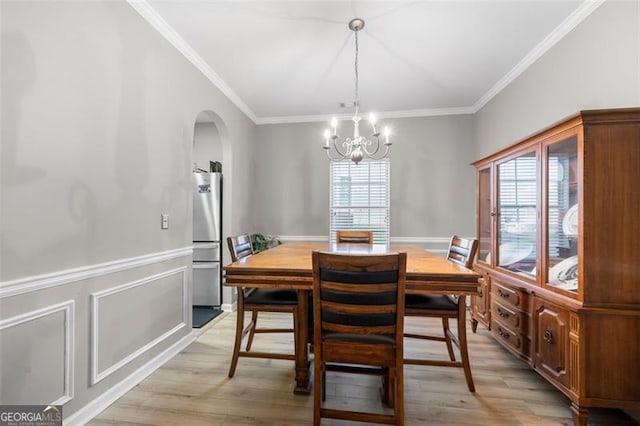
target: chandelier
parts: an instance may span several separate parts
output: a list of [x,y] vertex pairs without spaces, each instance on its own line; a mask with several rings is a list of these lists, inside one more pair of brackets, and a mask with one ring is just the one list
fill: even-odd
[[[325,143],[323,147],[325,150],[328,158],[333,161],[349,160],[353,161],[356,165],[365,157],[377,160],[386,157],[392,144],[390,140],[390,131],[389,127],[384,127],[384,142],[381,143],[380,137],[381,135],[376,126],[376,119],[374,114],[370,114],[369,121],[372,127],[372,135],[370,140],[360,135],[359,124],[361,120],[359,113],[358,84],[358,33],[365,25],[364,19],[356,18],[350,21],[348,25],[349,29],[355,33],[355,98],[354,102],[355,112],[351,119],[354,125],[353,138],[348,137],[340,143],[337,142],[339,135],[337,134],[338,120],[334,117],[331,121],[331,130],[327,129],[324,134]],[[382,144],[385,152],[379,153]],[[330,153],[332,146],[335,154]],[[340,144],[343,148],[339,148]]]

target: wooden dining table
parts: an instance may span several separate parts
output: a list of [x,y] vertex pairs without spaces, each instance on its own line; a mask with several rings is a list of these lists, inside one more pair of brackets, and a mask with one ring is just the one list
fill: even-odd
[[407,265],[405,289],[406,293],[469,295],[477,294],[479,274],[447,260],[442,256],[411,245],[387,244],[335,244],[324,242],[288,242],[271,249],[243,258],[224,267],[225,277],[225,285],[233,287],[284,288],[297,290],[299,307],[298,311],[297,344],[295,350],[295,381],[294,394],[310,394],[310,381],[308,347],[308,335],[309,294],[312,290],[312,251],[318,250],[356,255],[407,252]]

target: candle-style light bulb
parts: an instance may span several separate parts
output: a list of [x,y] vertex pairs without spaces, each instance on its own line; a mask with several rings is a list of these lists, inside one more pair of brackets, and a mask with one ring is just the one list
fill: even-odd
[[389,139],[391,131],[389,127],[387,126],[385,126],[384,130],[385,140],[384,144],[388,146],[392,144]]
[[325,143],[324,148],[327,149],[329,148],[329,141],[331,134],[329,130],[327,128],[324,132]]
[[373,135],[378,137],[379,133],[376,128],[376,118],[375,114],[371,113],[370,112],[369,118],[369,122],[371,123],[373,130]]
[[337,134],[337,125],[338,123],[337,118],[333,117],[331,120],[331,123],[330,123],[333,130],[333,135],[336,136]]

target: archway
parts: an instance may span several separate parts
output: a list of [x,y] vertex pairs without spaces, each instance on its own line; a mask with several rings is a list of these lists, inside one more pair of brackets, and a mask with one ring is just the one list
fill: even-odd
[[[222,184],[222,230],[220,244],[220,267],[230,262],[225,242],[226,238],[230,233],[231,202],[232,174],[232,151],[227,126],[219,115],[210,110],[202,110],[196,117],[193,128],[192,167],[210,171],[210,161],[220,163],[223,175]],[[221,308],[226,311],[233,309],[234,295],[231,288],[222,288]]]

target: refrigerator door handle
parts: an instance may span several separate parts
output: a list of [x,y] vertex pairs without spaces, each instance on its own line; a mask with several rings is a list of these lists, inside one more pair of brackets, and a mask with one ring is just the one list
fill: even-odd
[[195,249],[215,249],[219,248],[219,243],[216,242],[212,243],[207,242],[203,243],[199,242],[194,242],[193,247]]

